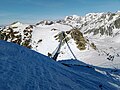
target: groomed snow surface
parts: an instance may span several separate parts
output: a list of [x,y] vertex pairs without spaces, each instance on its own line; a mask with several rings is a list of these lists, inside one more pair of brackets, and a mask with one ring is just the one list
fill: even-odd
[[90,66],[86,64],[79,61],[73,60],[68,60],[56,62],[48,57],[34,51],[28,49],[24,47],[11,43],[6,42],[4,41],[0,41],[0,90],[120,90],[120,70],[118,69],[101,68],[99,67]]

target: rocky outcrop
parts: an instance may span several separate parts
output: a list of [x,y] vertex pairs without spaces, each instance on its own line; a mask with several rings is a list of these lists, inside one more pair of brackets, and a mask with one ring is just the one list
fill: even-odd
[[52,21],[42,20],[44,21],[41,21],[35,25],[51,25],[55,23]]
[[32,32],[33,27],[34,26],[30,25],[23,30],[14,30],[16,29],[10,26],[3,28],[0,32],[0,40],[3,40],[11,42],[24,46],[28,48],[32,48],[31,44]]
[[86,48],[86,43],[87,43],[84,37],[83,36],[83,35],[80,31],[79,29],[72,29],[70,33],[72,38],[74,39],[78,49],[81,50],[85,50]]
[[95,35],[99,34],[100,36],[104,35],[109,36],[113,36],[115,35],[114,30],[116,29],[120,29],[120,13],[113,13],[109,12],[107,13],[90,13],[85,16],[81,17],[82,16],[74,16],[76,15],[71,16],[67,16],[64,21],[64,24],[69,25],[71,26],[80,28],[81,32],[85,34],[91,34]]

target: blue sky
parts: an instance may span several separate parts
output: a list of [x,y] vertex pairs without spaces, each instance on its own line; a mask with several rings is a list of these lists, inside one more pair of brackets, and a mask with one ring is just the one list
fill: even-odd
[[55,19],[54,20],[63,18],[67,15],[71,15],[75,14],[83,16],[84,15],[88,13],[95,12],[115,12],[119,10],[120,10],[120,0],[0,0],[0,25],[5,24],[9,24],[15,21],[20,21],[26,23],[35,23],[43,19],[47,19],[51,20]]

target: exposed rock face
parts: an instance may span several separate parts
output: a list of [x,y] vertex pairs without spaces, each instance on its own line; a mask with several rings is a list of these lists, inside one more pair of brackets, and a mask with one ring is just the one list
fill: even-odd
[[11,42],[24,46],[28,48],[32,48],[31,43],[30,45],[31,41],[32,33],[33,26],[31,25],[30,25],[23,30],[14,30],[15,28],[14,27],[16,26],[12,27],[10,26],[5,28],[0,31],[0,40],[3,40]]
[[80,31],[79,29],[72,29],[70,35],[71,33],[71,37],[74,39],[78,49],[83,50],[87,49],[86,48],[86,43],[87,43],[84,37],[83,36],[83,35]]
[[27,26],[23,32],[24,36],[23,39],[22,46],[24,46],[28,48],[32,48],[31,43],[32,34],[33,30],[32,32],[33,27],[34,26],[30,25],[28,27]]
[[12,42],[16,43],[20,45],[22,40],[22,37],[20,33],[16,31],[15,31],[11,28],[9,26],[9,28],[1,30],[0,33],[0,40],[3,40]]
[[110,12],[106,13],[90,13],[85,16],[81,17],[82,16],[74,16],[76,15],[71,16],[67,16],[64,21],[64,24],[71,25],[75,27],[76,27],[76,26],[80,28],[81,32],[83,32],[85,34],[89,34],[93,33],[91,34],[95,35],[99,34],[100,36],[105,35],[109,36],[113,36],[115,35],[114,30],[116,29],[120,29],[120,13],[113,13]]
[[60,39],[63,38],[63,46],[65,43],[65,38],[67,42],[69,42],[70,39],[73,39],[75,41],[76,45],[79,50],[83,50],[88,49],[87,45],[88,46],[95,50],[97,49],[96,45],[92,42],[91,42],[86,38],[83,36],[82,32],[79,32],[81,31],[77,28],[73,28],[75,29],[72,29],[63,33],[65,33],[65,37],[66,38],[60,36],[62,36],[62,33],[60,33],[54,36],[55,39],[59,41],[57,42],[60,42]]
[[41,25],[39,24],[44,25],[51,25],[55,22],[51,21],[50,21],[45,20],[41,21],[35,25]]
[[118,19],[114,21],[115,28],[120,28],[120,18],[118,18]]

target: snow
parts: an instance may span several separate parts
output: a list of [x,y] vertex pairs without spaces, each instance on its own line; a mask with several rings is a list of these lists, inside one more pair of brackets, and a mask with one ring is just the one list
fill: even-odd
[[[92,65],[105,67],[109,67],[113,68],[114,65],[117,65],[114,67],[119,68],[120,68],[119,61],[120,57],[115,56],[118,54],[119,54],[119,47],[118,43],[113,43],[113,41],[117,42],[120,40],[116,37],[112,38],[109,36],[104,35],[100,37],[98,37],[98,35],[94,36],[94,38],[92,34],[90,37],[87,36],[90,42],[96,43],[95,44],[98,49],[99,50],[94,50],[89,47],[89,45],[86,47],[89,49],[82,51],[80,51],[77,47],[74,40],[72,39],[69,40],[68,43],[71,48],[73,52],[77,58],[78,59],[84,62]],[[54,24],[52,25],[48,25],[36,27],[33,31],[35,31],[32,34],[32,41],[33,47],[32,49],[45,55],[49,54],[47,53],[53,53],[54,49],[55,50],[59,43],[58,40],[55,40],[54,36],[61,32],[62,31],[68,31],[72,28],[71,27],[67,25],[58,24]],[[58,60],[62,60],[74,58],[70,52],[66,44],[64,44],[61,49],[61,52],[58,57]],[[111,61],[107,59],[109,57],[105,54],[108,53],[116,57],[113,59],[115,60]],[[116,48],[116,52],[115,50],[113,54],[112,52],[114,51],[109,48],[111,47]],[[43,42],[37,43],[41,38]],[[52,30],[53,28],[57,30]],[[107,65],[107,66],[105,65],[106,63]]]
[[[35,24],[33,29],[31,41],[30,45],[32,45],[32,50],[34,50],[45,55],[48,55],[48,51],[49,53],[53,53],[59,43],[58,40],[54,40],[57,39],[54,37],[62,31],[68,31],[72,29],[71,25],[72,26],[74,27],[74,26],[78,25],[78,27],[83,34],[84,36],[87,39],[92,43],[92,42],[96,45],[97,49],[98,50],[93,50],[88,44],[86,45],[87,49],[82,51],[79,50],[74,40],[69,35],[67,36],[71,39],[68,42],[68,43],[76,57],[77,57],[77,59],[85,63],[92,65],[109,68],[120,68],[120,62],[119,64],[120,56],[120,45],[119,47],[120,41],[120,33],[119,35],[120,29],[114,27],[113,31],[112,29],[113,34],[112,36],[102,35],[101,36],[100,30],[97,35],[94,35],[94,29],[95,30],[98,29],[103,26],[107,29],[108,26],[114,25],[114,21],[118,19],[120,14],[114,13],[113,14],[115,14],[111,20],[109,20],[110,16],[112,13],[89,13],[90,14],[86,14],[86,16],[76,16],[78,15],[67,16],[63,21],[62,19],[61,23],[54,23],[50,25],[46,25],[44,24],[46,21],[41,24],[35,25],[37,24]],[[58,57],[58,60],[74,59],[74,58],[70,52],[66,44],[64,44],[61,49],[61,51]],[[27,24],[23,24],[20,22],[18,22],[13,25],[13,26],[19,28],[14,28],[13,27],[14,31],[19,31],[19,33],[17,33],[22,35],[22,39],[26,38],[25,37],[23,34],[23,30],[29,25]],[[111,57],[109,56],[114,56],[114,60],[112,61],[107,59]],[[90,30],[93,30],[93,31],[91,31],[86,34],[84,34],[86,32]],[[42,42],[39,42],[40,41]]]
[[[78,65],[76,66],[72,65],[74,66],[68,67],[63,65],[59,62],[56,62],[48,57],[34,51],[28,49],[24,47],[11,43],[6,42],[4,41],[0,41],[0,90],[101,90],[99,89],[106,90],[119,90],[120,88],[120,73],[119,75],[120,70],[118,69],[119,70],[115,73],[112,73],[108,72],[109,75],[114,75],[112,76],[108,76],[107,74],[103,74],[95,70],[94,67],[92,68],[87,67],[83,66],[78,66],[79,62],[80,61],[75,62],[73,61],[71,62]],[[106,72],[107,69],[106,69],[102,68],[95,68],[102,72]],[[71,61],[72,60],[68,61],[70,63]],[[108,69],[109,70],[111,70],[112,69]],[[86,65],[88,64],[83,64]],[[116,77],[117,75],[117,79]]]
[[[54,24],[52,25],[40,26],[36,28],[35,29],[33,33],[32,34],[32,39],[33,43],[32,47],[33,45],[33,50],[35,50],[45,55],[47,55],[48,52],[52,53],[55,49],[57,46],[59,42],[55,40],[54,36],[61,32],[62,31],[67,31],[71,29],[71,27],[66,25]],[[37,43],[41,38],[42,40],[42,42],[38,44]],[[57,29],[55,31],[51,29]],[[39,47],[36,47],[37,46]]]
[[14,22],[12,25],[11,23],[11,27],[15,27],[22,26],[22,23],[17,21],[18,22]]

